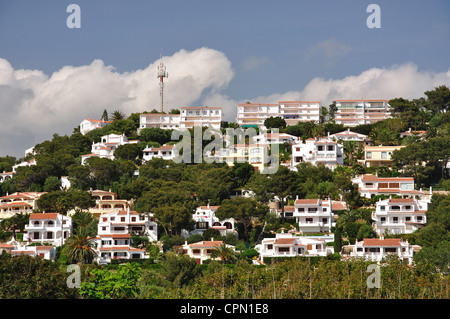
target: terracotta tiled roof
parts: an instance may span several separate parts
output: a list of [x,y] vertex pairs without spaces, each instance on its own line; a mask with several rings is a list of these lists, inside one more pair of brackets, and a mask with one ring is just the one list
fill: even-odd
[[29,218],[30,220],[39,219],[57,219],[57,218],[59,214],[55,213],[32,213]]
[[274,244],[279,245],[291,245],[295,243],[296,239],[297,238],[278,238],[275,242]]
[[363,239],[363,246],[400,246],[401,240],[400,238],[382,239],[378,239],[367,238]]
[[318,205],[319,199],[297,199],[295,202],[296,205]]

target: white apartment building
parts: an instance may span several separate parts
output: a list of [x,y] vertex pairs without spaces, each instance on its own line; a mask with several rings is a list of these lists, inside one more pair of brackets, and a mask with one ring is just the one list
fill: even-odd
[[294,203],[294,211],[288,211],[287,216],[285,210],[285,217],[292,217],[296,218],[298,225],[298,230],[303,233],[331,232],[331,228],[335,226],[335,214],[341,210],[347,210],[347,206],[345,202],[338,202],[329,200],[313,199],[296,199]]
[[349,127],[352,127],[364,124],[372,124],[391,117],[390,111],[389,100],[377,99],[370,100],[368,99],[359,99],[354,100],[335,100],[337,109],[335,116],[335,124],[342,124]]
[[0,220],[11,217],[16,214],[21,213],[32,213],[33,210],[38,208],[36,202],[44,192],[17,192],[10,195],[8,194],[5,196],[0,197]]
[[220,129],[222,120],[222,108],[220,107],[196,106],[191,107],[180,107],[180,128],[185,129],[196,127],[196,126],[212,128],[216,129]]
[[[211,241],[203,241],[195,243],[189,244],[186,242],[182,247],[184,254],[188,255],[189,257],[194,258],[197,264],[203,264],[204,260],[212,259],[211,254],[216,248],[221,246],[224,243],[221,241],[216,241],[215,242],[213,238]],[[234,252],[235,247],[226,243],[226,248],[231,248]],[[218,259],[220,258],[215,258]]]
[[426,194],[421,190],[414,190],[414,177],[378,177],[377,175],[369,174],[365,174],[352,178],[352,182],[358,185],[358,189],[361,195],[366,198],[372,198],[378,195],[397,195],[401,196],[405,198],[410,197],[420,196],[421,197]]
[[297,165],[303,162],[307,162],[313,165],[322,164],[333,170],[339,165],[343,165],[343,145],[336,142],[330,139],[319,139],[309,138],[303,143],[292,144],[292,169],[295,170]]
[[114,154],[115,150],[121,145],[130,144],[135,144],[139,142],[139,140],[128,140],[125,134],[120,135],[114,134],[110,134],[101,137],[101,141],[98,143],[93,143],[91,147],[91,154],[81,155],[81,164],[85,164],[86,160],[91,157],[107,158],[111,160],[115,160]]
[[320,102],[302,101],[281,101],[276,104],[246,103],[238,104],[237,111],[236,123],[243,127],[264,127],[264,122],[267,118],[274,117],[281,117],[285,120],[287,125],[294,125],[300,122],[315,121],[319,121],[320,115]]
[[350,257],[361,258],[379,263],[383,261],[388,255],[395,255],[400,259],[405,261],[409,264],[412,264],[412,260],[415,252],[415,246],[410,245],[408,241],[404,241],[400,238],[396,238],[386,239],[382,238],[378,239],[374,238],[365,238],[361,241],[357,242],[353,245],[352,250],[350,253]]
[[261,244],[256,245],[255,248],[259,253],[259,262],[264,263],[264,257],[286,257],[309,256],[326,256],[334,253],[333,247],[327,246],[326,240],[315,238],[310,238],[306,236],[297,236],[291,233],[277,233],[275,238],[264,238],[261,242]]
[[140,123],[138,133],[145,128],[150,128],[173,129],[180,129],[180,122],[181,118],[180,114],[176,114],[154,113],[141,113],[140,116]]
[[69,238],[72,232],[72,217],[66,216],[56,213],[31,213],[29,219],[29,223],[25,227],[24,241],[31,243],[47,243],[56,246],[61,246],[67,238]]
[[83,120],[80,124],[80,133],[84,135],[89,132],[95,129],[100,129],[112,123],[111,121],[91,119],[88,117],[87,119]]
[[128,209],[125,211],[117,211],[110,213],[104,214],[100,217],[98,227],[98,236],[92,239],[95,244],[95,251],[97,255],[97,262],[100,264],[110,263],[112,259],[120,259],[149,258],[145,253],[145,249],[132,248],[131,235],[147,236],[150,241],[157,241],[157,225],[152,215],[147,216]]
[[157,148],[153,147],[149,147],[147,146],[143,151],[143,160],[145,161],[149,161],[153,159],[154,158],[160,158],[166,160],[172,160],[178,155],[178,151],[177,150],[176,145],[163,145]]
[[400,199],[391,199],[381,200],[376,203],[376,209],[372,214],[373,226],[378,235],[387,234],[404,234],[411,233],[426,225],[427,219],[426,213],[428,208],[428,202],[411,198],[404,198]]
[[221,206],[213,206],[208,205],[206,206],[201,206],[197,207],[196,211],[192,217],[195,222],[194,230],[192,231],[182,230],[181,235],[186,238],[194,234],[203,234],[204,231],[210,228],[215,229],[219,231],[221,236],[223,236],[229,233],[234,233],[237,235],[235,228],[235,220],[232,218],[221,220],[215,216],[216,211]]

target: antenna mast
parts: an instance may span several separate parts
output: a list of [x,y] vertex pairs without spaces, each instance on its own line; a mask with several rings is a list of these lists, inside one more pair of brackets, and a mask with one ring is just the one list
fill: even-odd
[[164,105],[164,97],[163,93],[164,87],[164,83],[163,81],[164,77],[168,77],[168,72],[166,71],[166,67],[162,61],[162,57],[160,57],[160,64],[158,67],[158,72],[157,76],[160,80],[160,88],[161,108],[161,112],[165,112],[163,111]]

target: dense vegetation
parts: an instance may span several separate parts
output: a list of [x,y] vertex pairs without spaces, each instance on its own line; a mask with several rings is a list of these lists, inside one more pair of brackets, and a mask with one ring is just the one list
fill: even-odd
[[[295,221],[284,217],[284,206],[293,204],[294,198],[328,198],[346,201],[350,210],[340,212],[335,230],[335,251],[340,251],[342,245],[376,235],[371,226],[370,207],[378,198],[370,200],[361,197],[351,178],[362,173],[376,173],[380,176],[413,176],[418,187],[450,191],[447,166],[450,159],[450,90],[444,86],[425,92],[426,98],[411,101],[400,98],[391,100],[393,118],[368,125],[361,125],[351,129],[369,136],[376,145],[403,145],[407,147],[393,153],[394,165],[392,169],[386,167],[368,168],[357,163],[363,156],[362,148],[356,143],[344,143],[345,165],[332,171],[323,165],[300,164],[296,173],[282,166],[274,175],[260,174],[249,163],[238,163],[232,167],[219,163],[179,164],[158,159],[142,163],[142,150],[147,146],[157,146],[171,142],[171,131],[155,128],[144,129],[138,135],[139,115],[134,113],[128,117],[117,111],[111,115],[112,124],[84,135],[76,128],[71,136],[54,135],[52,139],[34,146],[35,154],[17,160],[9,156],[0,158],[0,168],[9,172],[14,164],[35,157],[37,165],[19,167],[14,177],[0,184],[0,195],[20,191],[47,191],[38,202],[39,211],[65,212],[76,207],[74,234],[67,243],[81,249],[72,249],[67,245],[58,251],[58,262],[53,264],[38,259],[13,258],[3,255],[0,260],[0,298],[222,298],[448,298],[448,269],[450,262],[450,195],[434,195],[427,214],[428,225],[413,234],[401,236],[423,248],[415,257],[415,266],[411,268],[393,259],[382,270],[382,288],[369,290],[365,284],[367,263],[360,261],[341,262],[332,256],[316,260],[299,258],[265,266],[252,266],[251,259],[256,255],[253,247],[258,238],[269,237],[278,230],[295,228]],[[93,257],[89,252],[89,236],[96,236],[96,219],[82,211],[93,205],[88,189],[113,190],[122,199],[134,199],[134,209],[141,213],[152,212],[157,220],[164,253],[159,253],[159,248],[142,238],[133,238],[134,245],[143,245],[150,252],[151,260],[140,264],[130,264],[118,272],[114,265],[101,267],[89,264]],[[220,237],[218,231],[208,230],[203,235],[193,235],[188,242],[215,238],[236,246],[238,253],[217,252],[222,261],[200,266],[188,258],[174,253],[184,241],[180,230],[193,228],[192,213],[197,206],[209,204],[221,206],[217,213],[220,218],[234,217],[237,222],[238,238],[231,236]],[[308,122],[286,127],[282,121],[272,118],[266,124],[303,139],[337,133],[347,128],[322,118],[320,123]],[[115,160],[93,157],[81,166],[81,155],[90,153],[91,144],[109,133],[124,134],[130,139],[138,139],[140,143],[117,148]],[[65,267],[74,262],[82,262],[84,286],[78,291],[64,289]],[[0,242],[22,231],[28,215],[18,214],[0,222]],[[281,219],[269,212],[267,204],[276,198],[281,198]],[[399,137],[408,128],[425,131],[425,136]],[[60,176],[67,176],[73,185],[67,192],[60,189]],[[58,282],[45,292],[35,285],[42,280],[42,288],[50,285],[46,276]],[[34,277],[21,277],[24,268],[33,270]],[[236,196],[250,191],[255,195],[251,198]],[[332,118],[335,110],[331,104],[328,115]],[[226,123],[224,127],[235,127],[235,123]]]

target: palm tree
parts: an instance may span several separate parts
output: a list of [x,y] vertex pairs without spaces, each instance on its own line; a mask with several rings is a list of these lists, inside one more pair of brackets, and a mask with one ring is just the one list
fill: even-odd
[[357,150],[358,146],[357,142],[355,141],[345,141],[344,140],[343,145],[344,152],[349,161],[349,165],[351,166],[353,161],[353,155],[356,150]]
[[91,263],[96,255],[93,249],[93,243],[90,239],[87,229],[82,227],[78,227],[77,231],[71,237],[67,239],[65,244],[63,248],[63,252],[67,257],[70,263]]
[[211,258],[215,258],[218,257],[225,263],[229,262],[235,259],[236,255],[233,249],[229,247],[226,243],[222,243],[221,245],[215,247],[211,253]]
[[122,112],[118,110],[117,110],[112,113],[112,115],[111,120],[113,121],[125,119],[126,115]]

